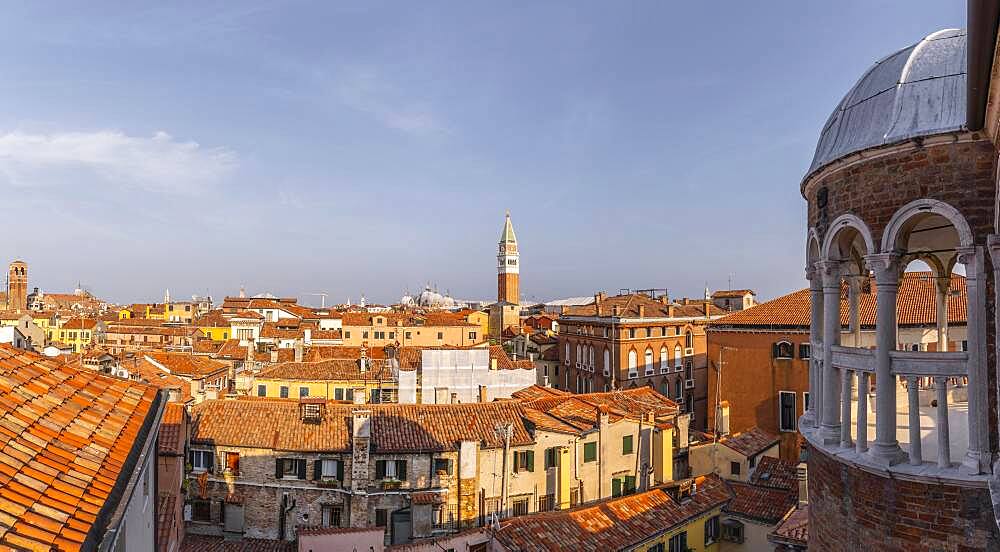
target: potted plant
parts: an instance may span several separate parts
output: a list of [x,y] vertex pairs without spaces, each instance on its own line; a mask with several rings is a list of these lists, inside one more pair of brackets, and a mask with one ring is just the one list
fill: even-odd
[[399,489],[401,485],[401,481],[397,479],[393,478],[389,478],[382,480],[382,488],[385,490],[394,490]]
[[316,484],[318,487],[329,488],[336,488],[340,486],[340,481],[334,478],[324,478],[317,481]]

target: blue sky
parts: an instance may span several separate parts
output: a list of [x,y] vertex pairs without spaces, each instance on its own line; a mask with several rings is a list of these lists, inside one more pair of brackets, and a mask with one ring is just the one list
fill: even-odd
[[31,284],[50,291],[70,290],[80,281],[103,297],[126,301],[209,292],[218,297],[240,289],[291,296],[326,290],[336,303],[365,294],[374,301],[393,301],[429,281],[463,299],[495,297],[495,252],[505,208],[511,210],[522,253],[522,291],[530,301],[630,287],[668,287],[674,296],[701,294],[705,285],[755,288],[764,299],[803,287],[805,204],[797,190],[822,124],[843,94],[873,61],[940,28],[964,26],[965,1],[912,1],[788,2],[522,2],[297,2],[19,3],[6,5],[0,27],[0,188],[8,231],[0,257],[27,259]]

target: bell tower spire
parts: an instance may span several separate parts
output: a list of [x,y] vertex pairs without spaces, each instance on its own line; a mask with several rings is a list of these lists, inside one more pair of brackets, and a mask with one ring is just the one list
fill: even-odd
[[504,302],[518,305],[520,301],[519,290],[519,255],[517,242],[510,216],[509,209],[506,213],[504,226],[500,237],[498,251],[498,302]]

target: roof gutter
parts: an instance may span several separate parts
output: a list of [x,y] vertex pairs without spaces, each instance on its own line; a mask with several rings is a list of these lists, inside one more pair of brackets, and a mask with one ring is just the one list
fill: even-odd
[[992,71],[1000,9],[1000,3],[996,0],[969,0],[967,6],[967,127],[971,132],[983,129],[985,125],[986,106],[988,101],[990,78]]

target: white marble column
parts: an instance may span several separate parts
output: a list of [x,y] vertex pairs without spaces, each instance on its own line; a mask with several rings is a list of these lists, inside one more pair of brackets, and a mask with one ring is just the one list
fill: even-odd
[[992,459],[989,448],[987,409],[988,409],[987,391],[986,318],[985,307],[986,285],[984,252],[981,247],[958,248],[958,262],[965,264],[967,295],[968,389],[968,414],[969,447],[962,464],[968,474],[990,473]]
[[841,384],[839,371],[833,367],[832,356],[832,347],[840,343],[841,326],[840,321],[840,303],[841,261],[822,261],[818,264],[822,274],[823,298],[823,381],[822,385],[823,397],[823,405],[820,435],[825,444],[835,445],[841,442]]
[[876,430],[875,440],[870,447],[870,454],[873,461],[886,466],[898,463],[904,458],[896,437],[896,401],[897,381],[892,372],[890,352],[897,347],[896,322],[896,306],[901,267],[899,255],[894,253],[881,253],[866,256],[866,261],[875,274],[877,291],[876,342],[876,394],[875,398]]
[[945,352],[948,351],[948,310],[950,287],[951,280],[950,276],[940,276],[936,278],[936,285],[937,337],[937,351]]
[[810,283],[811,313],[810,336],[809,385],[809,407],[804,415],[805,422],[814,427],[819,427],[821,421],[822,403],[822,366],[823,350],[822,346],[823,328],[823,290],[821,272],[815,267],[808,267],[806,276]]
[[852,337],[851,347],[861,347],[860,297],[861,288],[863,280],[867,276],[853,275],[845,277],[848,285],[849,330]]

